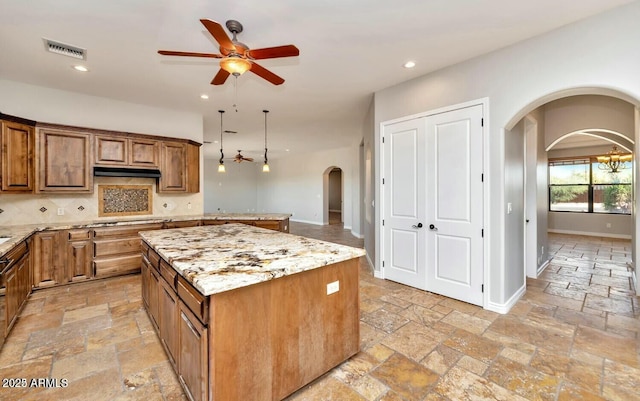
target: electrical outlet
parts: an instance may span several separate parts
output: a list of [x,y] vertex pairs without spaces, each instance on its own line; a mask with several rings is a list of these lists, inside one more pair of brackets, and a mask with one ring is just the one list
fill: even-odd
[[57,215],[61,216],[64,215],[64,208],[58,208],[57,211]]
[[606,223],[606,228],[611,228],[611,223]]
[[339,291],[339,281],[333,281],[335,282],[328,283],[327,286],[327,295],[329,295],[335,293]]
[[188,210],[192,209],[192,205],[190,201],[187,205],[187,209],[190,209]]

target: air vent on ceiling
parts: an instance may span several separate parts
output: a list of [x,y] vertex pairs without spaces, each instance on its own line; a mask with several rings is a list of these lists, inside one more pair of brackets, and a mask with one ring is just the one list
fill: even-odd
[[82,60],[86,59],[86,50],[72,45],[67,44],[44,38],[43,38],[45,45],[45,49],[50,52],[67,56]]

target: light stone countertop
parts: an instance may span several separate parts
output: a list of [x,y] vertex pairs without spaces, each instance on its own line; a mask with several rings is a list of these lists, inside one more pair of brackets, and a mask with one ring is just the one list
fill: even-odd
[[32,234],[36,232],[51,230],[59,230],[124,226],[129,225],[159,223],[179,221],[202,220],[284,220],[290,217],[290,214],[276,213],[210,213],[206,214],[164,217],[160,216],[140,217],[132,219],[121,218],[117,220],[111,219],[105,219],[90,221],[62,223],[50,223],[8,226],[0,227],[0,256],[7,252],[17,244],[26,239]]
[[139,233],[144,241],[205,296],[243,287],[359,257],[364,256],[366,250],[241,224],[228,224],[219,226],[210,226],[146,231]]

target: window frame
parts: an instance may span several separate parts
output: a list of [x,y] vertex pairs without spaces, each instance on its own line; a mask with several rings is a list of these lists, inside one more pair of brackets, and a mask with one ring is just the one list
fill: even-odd
[[[622,185],[627,186],[633,191],[633,174],[630,183],[594,183],[593,170],[594,163],[598,163],[596,156],[590,155],[588,156],[562,157],[549,159],[547,164],[548,166],[548,211],[558,213],[582,213],[599,214],[603,215],[607,214],[616,215],[632,215],[632,209],[627,213],[619,213],[604,211],[594,211],[594,187],[599,186],[611,186],[615,185],[620,186]],[[582,186],[587,186],[587,211],[556,210],[552,210],[551,193],[553,187],[562,187],[565,186],[571,186],[575,187]],[[563,161],[568,163],[571,161],[588,161],[588,163],[570,163],[574,165],[579,164],[588,164],[588,183],[582,184],[551,184],[551,168],[554,162],[561,162]]]

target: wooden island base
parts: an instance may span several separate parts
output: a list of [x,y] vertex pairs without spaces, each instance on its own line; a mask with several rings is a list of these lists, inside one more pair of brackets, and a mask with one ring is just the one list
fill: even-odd
[[[333,368],[359,351],[358,259],[346,261],[213,296],[211,300],[210,360],[212,391],[212,400],[280,400]],[[327,284],[339,281],[340,291],[327,296]]]
[[[225,401],[229,400],[258,401],[281,400],[355,354],[359,351],[359,267],[358,258],[348,260],[264,282],[204,297],[182,277],[171,274],[165,261],[153,262],[158,256],[152,249],[148,249],[149,258],[145,258],[143,269],[143,296],[148,311],[178,375],[189,396],[194,400]],[[339,281],[338,292],[327,295],[327,284]],[[176,289],[172,298],[169,287]],[[161,295],[154,301],[155,291]]]

